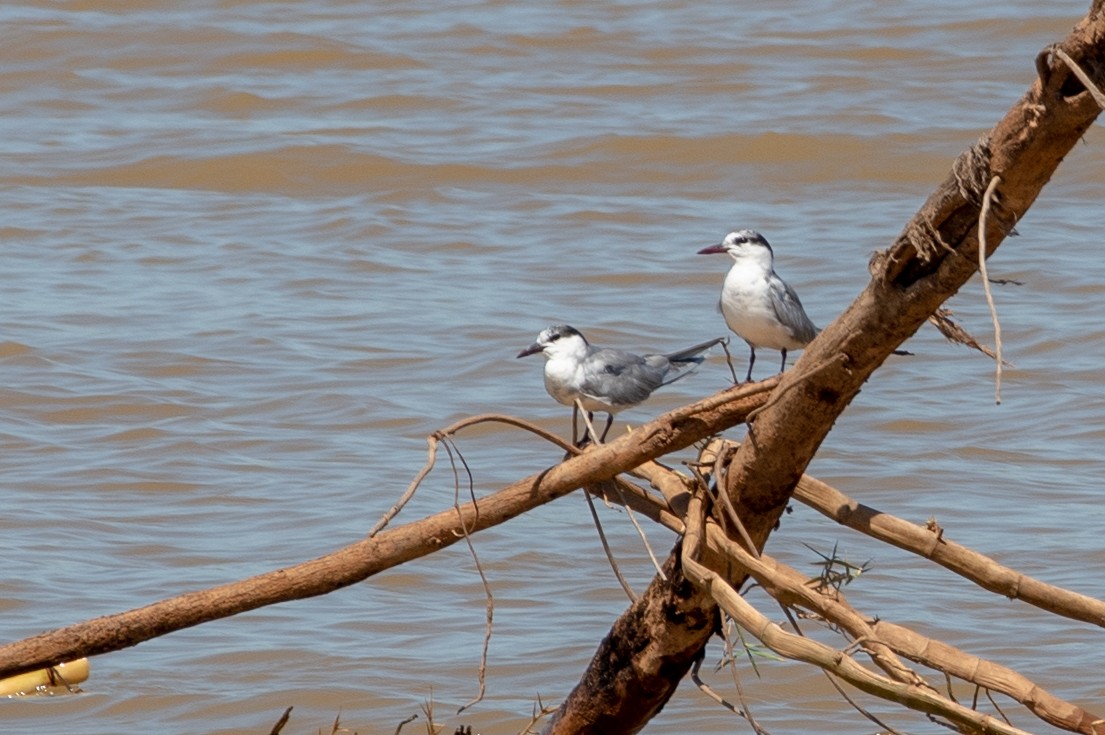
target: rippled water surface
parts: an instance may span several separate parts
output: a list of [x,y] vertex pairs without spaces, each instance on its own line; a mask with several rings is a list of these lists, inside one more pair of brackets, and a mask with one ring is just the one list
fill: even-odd
[[[815,322],[827,325],[865,284],[870,252],[888,245],[963,149],[995,123],[1033,81],[1035,53],[1065,35],[1088,2],[547,3],[38,2],[0,6],[1,278],[0,499],[3,641],[314,558],[362,537],[425,461],[425,435],[465,415],[504,411],[566,433],[569,414],[542,391],[540,358],[513,359],[547,323],[567,320],[597,342],[638,350],[669,350],[725,333],[715,305],[727,261],[694,254],[736,226],[763,230]],[[475,695],[484,621],[483,585],[461,545],[343,591],[200,626],[95,659],[83,695],[0,703],[6,732],[266,733],[286,706],[296,707],[285,733],[327,731],[335,716],[357,733],[389,733],[432,698],[436,720],[490,734],[522,730],[536,701],[560,702],[625,604],[578,492],[475,539],[497,603],[485,701],[458,717],[455,710]],[[990,264],[992,275],[1021,283],[996,289],[1007,360],[1002,405],[994,405],[992,363],[924,327],[908,345],[917,356],[888,361],[839,421],[810,470],[866,503],[917,522],[936,517],[952,537],[1023,571],[1097,597],[1105,597],[1105,512],[1100,501],[1105,437],[1102,129],[1095,125]],[[769,551],[807,570],[814,558],[803,542],[874,564],[852,593],[859,606],[1012,666],[1087,708],[1105,711],[1101,632],[987,594],[900,551],[879,547],[798,507],[771,540]],[[816,672],[768,661],[741,674],[752,711],[770,732],[875,732]],[[481,493],[555,462],[558,451],[505,428],[460,440]],[[744,728],[688,684],[648,728],[649,733],[730,732]],[[619,420],[634,423],[727,386],[728,369],[717,359]],[[643,589],[652,567],[624,513],[603,510],[606,531],[629,579]],[[986,342],[993,339],[978,279],[951,302],[957,318]],[[401,518],[414,519],[453,502],[452,473],[436,470]],[[920,718],[863,700],[905,731],[944,732]],[[659,554],[672,537],[649,530]]]

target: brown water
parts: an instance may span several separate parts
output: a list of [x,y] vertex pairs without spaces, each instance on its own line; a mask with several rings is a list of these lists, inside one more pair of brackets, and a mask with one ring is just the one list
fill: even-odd
[[[1033,57],[1083,15],[1088,2],[552,3],[38,2],[1,7],[3,238],[0,433],[3,640],[8,640],[307,559],[361,538],[423,463],[426,434],[466,414],[506,411],[566,432],[568,414],[542,391],[539,358],[513,359],[547,323],[567,320],[598,342],[639,350],[673,349],[725,333],[714,307],[727,262],[693,255],[738,225],[763,230],[815,322],[826,325],[865,283],[868,255],[893,239],[960,152],[998,119],[1033,80]],[[458,718],[451,713],[474,696],[484,620],[482,584],[460,546],[328,597],[269,608],[96,658],[82,696],[0,703],[6,733],[258,733],[294,705],[289,732],[327,731],[335,715],[358,733],[388,733],[432,696],[437,719],[489,735],[522,729],[536,699],[560,701],[625,603],[578,493],[476,539],[497,603],[486,700]],[[1105,433],[1101,126],[1092,129],[991,264],[991,274],[1024,282],[996,292],[1008,360],[1002,406],[993,405],[992,364],[925,328],[907,345],[917,356],[887,363],[839,422],[810,471],[868,503],[918,522],[935,516],[951,536],[1025,571],[1098,597],[1105,597],[1105,514],[1100,499]],[[770,552],[812,570],[808,543],[875,566],[852,593],[866,611],[959,643],[1099,712],[1105,709],[1102,632],[992,597],[903,553],[874,545],[798,507],[771,541]],[[866,733],[876,728],[844,705],[817,673],[767,660],[741,674],[753,711],[772,733]],[[461,441],[481,493],[554,462],[559,452],[505,429]],[[687,685],[647,730],[651,733],[730,732],[744,727]],[[727,369],[718,360],[621,418],[631,424],[727,385]],[[628,576],[642,589],[651,567],[624,513],[604,511],[606,530]],[[951,303],[962,323],[989,341],[989,319],[977,280]],[[452,502],[452,475],[435,471],[404,516],[412,519]],[[913,732],[944,732],[918,717],[893,713],[891,723]],[[660,554],[672,538],[649,533]]]

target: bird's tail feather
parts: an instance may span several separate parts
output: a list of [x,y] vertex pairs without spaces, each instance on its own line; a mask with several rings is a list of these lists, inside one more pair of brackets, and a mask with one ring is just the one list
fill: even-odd
[[673,364],[689,363],[700,364],[704,361],[707,352],[712,348],[726,340],[724,336],[675,352],[666,354],[665,357]]
[[664,355],[679,372],[661,384],[668,385],[695,372],[700,365],[705,361],[708,352],[714,347],[726,341],[727,338],[721,337],[682,350]]

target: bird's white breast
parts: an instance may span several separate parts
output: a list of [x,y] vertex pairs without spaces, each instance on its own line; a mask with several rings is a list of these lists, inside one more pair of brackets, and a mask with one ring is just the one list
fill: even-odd
[[790,329],[779,320],[771,300],[770,272],[766,275],[758,265],[737,263],[732,266],[725,280],[720,301],[721,310],[727,324],[732,331],[754,347],[764,347],[777,350],[786,349],[796,349],[803,346],[802,342],[795,339]]
[[544,381],[547,392],[555,400],[561,404],[571,406],[578,397],[586,411],[600,411],[616,413],[618,408],[604,400],[602,396],[589,395],[583,392],[586,376],[584,363],[574,357],[552,357],[545,363]]
[[579,393],[581,376],[578,367],[578,362],[572,359],[554,357],[546,361],[544,372],[544,381],[546,389],[550,396],[559,403],[571,406]]

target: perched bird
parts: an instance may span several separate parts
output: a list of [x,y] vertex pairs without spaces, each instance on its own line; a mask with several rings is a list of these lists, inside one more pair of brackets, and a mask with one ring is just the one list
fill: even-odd
[[699,254],[727,253],[734,261],[725,279],[720,298],[719,307],[729,328],[749,345],[751,352],[746,382],[751,381],[756,347],[764,347],[781,351],[782,355],[781,371],[785,369],[787,351],[805,347],[820,331],[807,316],[795,291],[774,272],[773,265],[773,251],[764,237],[754,230],[739,230],[727,234],[722,242],[699,250]]
[[642,403],[657,389],[691,373],[706,357],[702,354],[725,339],[719,338],[674,353],[638,355],[621,350],[592,346],[579,331],[570,326],[562,324],[548,327],[539,334],[536,341],[518,354],[518,358],[542,352],[545,356],[544,383],[548,394],[561,404],[573,406],[573,442],[576,442],[577,398],[592,420],[594,411],[607,412],[607,421],[599,441],[604,441],[616,413]]

